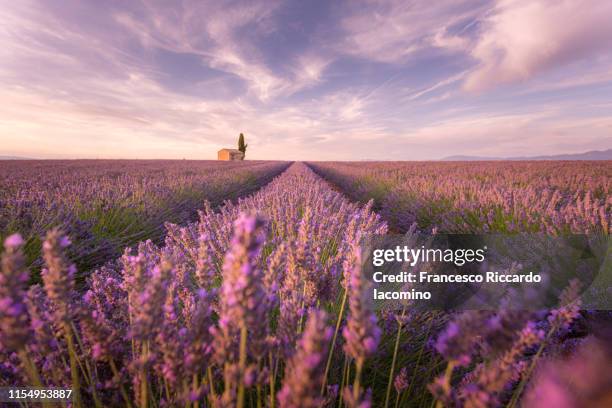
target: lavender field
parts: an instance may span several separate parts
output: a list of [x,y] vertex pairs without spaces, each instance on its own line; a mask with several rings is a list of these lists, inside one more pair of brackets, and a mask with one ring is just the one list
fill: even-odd
[[[200,164],[172,162],[168,171],[153,163],[130,171],[103,164],[80,174],[63,164],[53,173],[30,164],[22,172],[16,165],[2,181],[4,248],[0,278],[0,386],[25,385],[73,388],[72,406],[187,407],[425,407],[609,406],[612,399],[610,332],[608,314],[582,309],[576,297],[581,288],[570,284],[560,296],[558,308],[536,311],[415,312],[408,307],[398,312],[375,312],[367,294],[370,285],[361,272],[360,243],[363,237],[398,231],[427,236],[433,232],[589,232],[610,236],[612,163],[367,163],[295,163],[279,175],[286,163]],[[143,240],[117,258],[106,252],[92,273],[74,265],[86,241],[95,252],[98,241],[87,241],[92,235],[118,237],[113,246],[130,244],[121,237]],[[48,229],[42,241],[42,283],[30,285],[33,239]],[[260,185],[276,174],[271,182],[252,194],[215,208],[211,204]],[[190,211],[200,208],[198,221],[190,222]],[[156,234],[141,229],[143,218]],[[75,282],[86,271],[84,288]]]
[[149,238],[159,243],[164,237],[164,222],[181,223],[194,220],[205,199],[214,207],[227,200],[253,192],[287,167],[288,163],[255,161],[227,163],[212,161],[144,161],[79,160],[75,161],[0,161],[0,239],[18,231],[26,242],[24,248],[28,265],[40,268],[41,235],[55,227],[60,227],[76,242],[69,253],[81,270],[99,265],[112,256],[119,256],[124,247]]
[[359,162],[315,162],[309,164],[318,174],[340,186],[346,194],[359,201],[373,200],[383,216],[397,229],[405,232],[415,221],[422,229],[436,227],[440,232],[468,233],[496,232],[501,233],[524,232],[540,232],[549,234],[599,232],[610,234],[612,230],[612,163],[608,161],[504,162],[491,161],[483,162],[385,162],[364,164]]

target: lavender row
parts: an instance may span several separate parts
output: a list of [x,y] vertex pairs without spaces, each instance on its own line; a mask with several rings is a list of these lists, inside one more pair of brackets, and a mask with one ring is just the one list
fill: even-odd
[[60,226],[71,236],[75,244],[71,249],[71,255],[81,269],[88,269],[114,256],[118,256],[123,247],[151,238],[158,242],[162,239],[165,221],[180,223],[194,220],[204,199],[216,205],[224,200],[251,193],[287,167],[288,163],[274,162],[151,161],[120,161],[84,160],[75,161],[0,161],[0,239],[19,231],[26,241],[27,263],[38,267],[42,261],[39,257],[42,236],[50,229]]
[[405,231],[416,221],[421,228],[437,227],[439,231],[471,233],[494,232],[544,232],[550,234],[596,232],[608,234],[612,231],[612,161],[594,162],[480,162],[460,163],[428,162],[392,162],[364,164],[348,162],[315,162],[309,164],[318,174],[338,185],[354,199],[362,201],[374,199],[377,208],[394,229]]
[[[21,254],[22,239],[15,234],[7,239],[3,256],[1,318],[1,385],[24,384],[77,387],[75,405],[135,405],[139,406],[208,403],[218,406],[240,406],[256,394],[287,407],[303,399],[291,387],[301,387],[309,372],[318,373],[316,388],[302,391],[320,403],[321,372],[331,335],[326,312],[313,310],[336,299],[344,266],[351,261],[355,243],[363,233],[385,233],[386,225],[368,208],[359,208],[331,189],[302,165],[296,165],[252,197],[225,205],[217,214],[207,207],[200,214],[200,222],[183,227],[170,225],[164,248],[147,241],[140,244],[136,253],[127,252],[120,260],[93,273],[88,280],[88,290],[82,297],[74,288],[75,266],[64,256],[71,241],[55,230],[49,233],[44,245],[43,285],[26,289],[27,274]],[[357,326],[352,329],[357,350],[363,335]],[[372,322],[367,311],[355,317]],[[377,337],[373,335],[367,350],[372,350]],[[284,365],[296,368],[283,374]]]
[[[387,233],[387,225],[367,206],[361,207],[350,202],[299,162],[253,196],[225,205],[216,212],[206,206],[198,222],[181,227],[170,224],[163,248],[148,241],[90,275],[84,294],[74,288],[76,269],[65,255],[71,240],[59,231],[50,231],[43,245],[45,265],[42,286],[27,287],[28,274],[21,252],[23,241],[17,234],[6,239],[0,278],[0,385],[26,384],[75,388],[74,406],[111,406],[318,407],[423,406],[438,405],[483,407],[526,402],[555,397],[567,386],[572,398],[600,395],[607,382],[591,382],[586,389],[566,378],[566,382],[555,382],[551,375],[570,372],[566,362],[536,374],[536,365],[579,318],[580,304],[574,300],[577,286],[568,287],[556,310],[528,314],[509,310],[496,314],[485,312],[466,312],[448,321],[448,315],[412,313],[409,307],[397,313],[375,314],[368,296],[369,284],[361,273],[358,244],[362,235]],[[592,376],[611,359],[605,348],[595,341],[579,355],[592,363],[583,368]]]

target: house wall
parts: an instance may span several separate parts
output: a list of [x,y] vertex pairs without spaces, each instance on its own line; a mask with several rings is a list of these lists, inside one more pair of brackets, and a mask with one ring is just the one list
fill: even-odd
[[230,161],[235,160],[243,160],[244,157],[242,153],[237,152],[223,151],[219,151],[218,154],[218,160]]

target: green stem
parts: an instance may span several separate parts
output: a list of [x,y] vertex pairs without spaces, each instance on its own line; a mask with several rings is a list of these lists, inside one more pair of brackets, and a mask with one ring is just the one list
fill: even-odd
[[[80,361],[80,360],[76,354],[77,361],[85,378],[92,390],[92,397],[94,401],[94,405],[98,408],[100,408],[103,406],[101,402],[98,397],[95,385],[95,379],[87,358],[84,359],[85,370],[83,370],[83,366]],[[71,329],[80,351],[81,355],[85,356],[85,349],[77,330],[73,322],[71,322],[70,325]]]
[[343,400],[342,396],[343,394],[345,384],[348,383],[348,379],[349,361],[345,356],[344,362],[344,366],[343,368],[342,375],[341,384],[339,392],[339,408],[342,408]]
[[[447,365],[444,376],[443,389],[446,395],[450,395],[451,389],[451,381],[453,372],[455,365],[454,361],[450,361]],[[436,408],[443,408],[444,404],[440,400],[436,400],[435,403]]]
[[74,405],[78,408],[82,406],[82,400],[80,387],[79,364],[77,360],[76,354],[76,350],[74,348],[73,338],[72,338],[70,326],[66,325],[64,328],[65,336],[69,353],[69,362],[70,366],[72,387],[74,390]]
[[[19,357],[26,371],[26,373],[33,385],[40,388],[44,387],[43,385],[37,369],[30,359],[25,348],[18,352]],[[43,400],[42,403],[43,407],[50,407],[49,403]]]
[[[194,374],[193,376],[193,380],[192,387],[193,391],[197,391],[196,390],[199,384],[198,374]],[[193,405],[194,408],[199,408],[199,399],[195,401]]]
[[207,375],[209,383],[210,393],[213,400],[216,401],[216,392],[214,386],[212,371],[211,367],[209,365],[207,368]]
[[506,408],[514,408],[518,401],[526,384],[535,368],[538,360],[546,346],[553,334],[558,328],[556,325],[550,328],[544,340],[541,344],[533,358],[529,367],[513,394],[511,399]]
[[258,408],[262,408],[262,403],[261,398],[262,394],[261,385],[258,384],[256,388],[256,394],[257,399],[256,404]]
[[[298,330],[298,334],[301,334],[302,330],[303,323],[304,321],[304,317],[305,313],[302,313],[299,320],[297,330]],[[300,311],[304,309],[305,302],[304,300],[306,292],[306,286],[304,283],[302,293],[302,298],[300,307]]]
[[270,369],[269,375],[270,393],[270,408],[275,408],[275,373],[276,369],[274,364],[273,363],[273,358],[271,350],[269,353]]
[[384,408],[388,407],[392,387],[394,372],[395,372],[395,368],[401,335],[402,325],[402,320],[405,313],[405,309],[403,309],[400,319],[398,319],[398,327],[392,360],[392,363],[389,372],[388,382],[387,386],[386,393]]
[[[432,378],[432,372],[437,368],[440,363],[439,363],[438,359],[434,358],[434,361],[430,362],[428,365],[427,374],[423,377],[429,382]],[[432,395],[428,392],[421,392],[419,398],[419,402],[418,406],[423,406],[427,396]],[[431,405],[433,408],[434,402],[435,404],[436,399],[432,397],[431,399],[432,401]]]
[[339,313],[337,321],[328,356],[321,389],[321,395],[325,394],[325,388],[327,384],[327,379],[331,365],[331,363],[335,346],[345,307],[347,298],[347,292],[345,289],[343,296]]
[[241,329],[239,355],[239,372],[241,377],[239,381],[238,388],[237,398],[238,398],[237,404],[237,408],[244,408],[245,398],[244,375],[246,368],[246,360],[247,354],[246,350],[247,340],[247,328],[243,325]]
[[169,401],[171,400],[170,395],[169,385],[166,378],[164,376],[163,381],[163,385],[164,391],[166,395],[166,399]]
[[[148,380],[146,370],[143,366],[140,371],[140,408],[148,408]],[[145,342],[142,347],[142,352],[145,362],[148,358],[148,344],[149,343]]]
[[111,358],[109,363],[110,363],[111,370],[116,378],[120,385],[120,392],[125,402],[127,407],[130,408],[132,407],[130,400],[126,391],[123,384],[123,381],[121,381],[120,374],[113,359]]
[[424,352],[425,346],[429,337],[429,333],[430,333],[433,322],[433,317],[430,317],[429,322],[428,328],[422,343],[412,374],[409,385],[406,391],[406,395],[410,397],[411,390],[415,380],[418,367],[419,367],[422,356]]

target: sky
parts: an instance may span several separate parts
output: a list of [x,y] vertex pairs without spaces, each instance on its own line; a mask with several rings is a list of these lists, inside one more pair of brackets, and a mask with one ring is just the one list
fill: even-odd
[[236,146],[238,134],[243,132],[249,145],[246,158],[302,160],[432,160],[451,155],[522,156],[568,153],[612,149],[612,1],[588,0],[470,1],[452,0],[377,1],[373,0],[244,1],[0,0],[0,154],[41,158],[100,158],[215,159],[217,149]]

